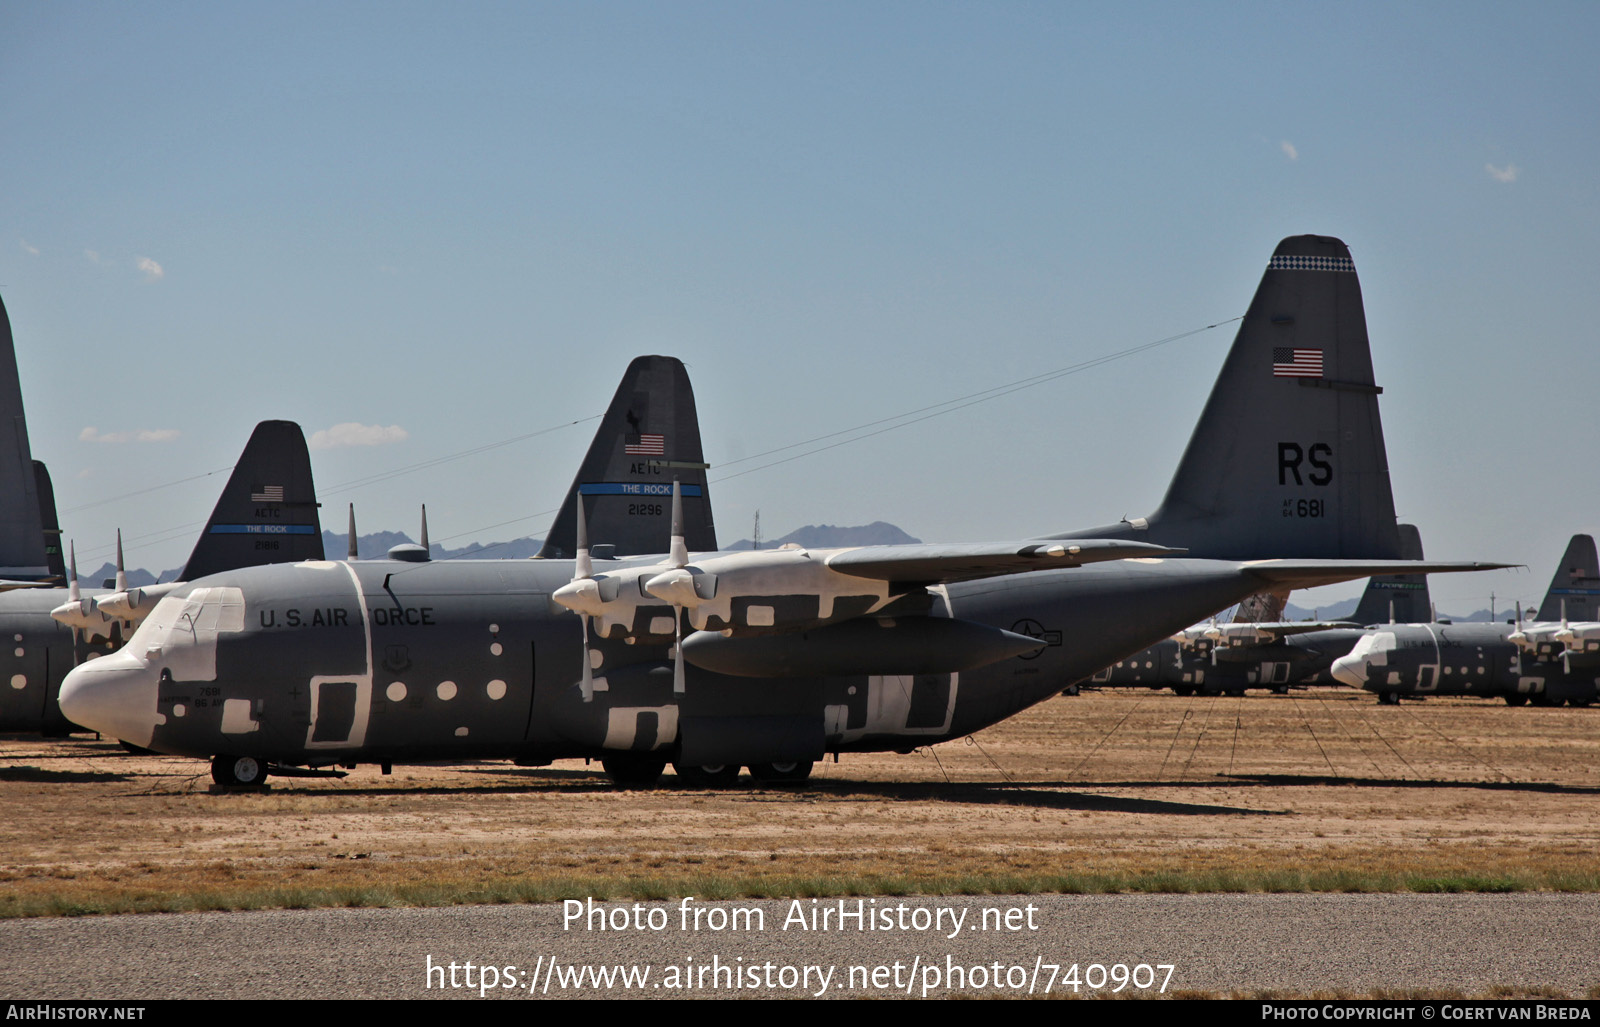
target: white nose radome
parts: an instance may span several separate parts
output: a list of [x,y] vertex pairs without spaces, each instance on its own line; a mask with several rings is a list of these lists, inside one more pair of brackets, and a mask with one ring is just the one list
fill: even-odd
[[1333,661],[1330,670],[1331,675],[1341,683],[1354,687],[1364,687],[1367,682],[1367,659],[1363,656],[1348,655]]
[[156,726],[165,722],[165,717],[158,712],[159,670],[125,650],[93,660],[70,671],[61,686],[59,702],[63,714],[75,723],[103,734],[135,745],[148,746]]

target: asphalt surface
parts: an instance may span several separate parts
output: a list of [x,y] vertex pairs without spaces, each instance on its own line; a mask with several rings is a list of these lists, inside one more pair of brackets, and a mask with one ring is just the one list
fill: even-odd
[[[1129,977],[1149,990],[1227,992],[1406,989],[1450,989],[1476,995],[1498,986],[1554,988],[1579,998],[1600,984],[1600,894],[1011,896],[690,902],[598,904],[617,929],[603,929],[585,913],[566,924],[562,905],[381,909],[335,909],[14,920],[0,922],[0,994],[17,999],[332,998],[826,997],[849,998],[935,994],[1014,995],[1114,989]],[[595,983],[594,968],[631,967],[635,985]],[[823,929],[804,929],[790,915],[797,910],[805,919],[833,912]],[[837,920],[840,906],[865,917]]]

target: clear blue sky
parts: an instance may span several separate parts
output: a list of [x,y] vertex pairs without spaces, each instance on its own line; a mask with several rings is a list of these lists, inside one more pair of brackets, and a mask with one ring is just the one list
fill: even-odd
[[[222,475],[108,503],[108,498],[230,465],[257,420],[278,416],[371,443],[313,451],[330,527],[354,499],[362,528],[415,531],[416,505],[427,502],[433,536],[454,545],[544,533],[593,429],[588,423],[351,490],[340,484],[600,413],[629,357],[654,351],[684,358],[696,385],[713,476],[766,463],[736,459],[1242,314],[1275,242],[1304,231],[1340,236],[1352,247],[1365,291],[1399,514],[1421,526],[1430,556],[1523,561],[1532,570],[1434,582],[1440,604],[1454,610],[1540,594],[1569,533],[1600,530],[1595,302],[1600,275],[1600,4],[1211,4],[917,3],[10,3],[0,6],[0,282],[15,332],[34,454],[52,466],[64,523],[87,566],[105,558],[118,525],[130,536],[130,563],[157,569],[182,563]],[[770,537],[807,523],[888,520],[927,540],[1006,538],[1096,524],[1154,509],[1232,336],[1219,329],[1003,399],[713,485],[721,536],[746,537],[756,508]]]

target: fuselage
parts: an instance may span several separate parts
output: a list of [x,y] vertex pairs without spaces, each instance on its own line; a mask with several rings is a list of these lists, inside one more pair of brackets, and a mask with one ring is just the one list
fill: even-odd
[[[961,673],[768,678],[732,677],[688,666],[684,692],[674,693],[670,643],[590,637],[593,692],[586,700],[581,685],[581,618],[551,601],[551,594],[574,577],[571,560],[314,562],[243,569],[198,580],[164,598],[121,651],[77,669],[62,690],[62,706],[73,719],[134,744],[183,755],[245,754],[288,766],[474,758],[552,759],[647,751],[696,764],[815,759],[829,752],[903,750],[964,735],[1002,720],[1104,666],[1259,589],[1261,583],[1241,563],[1155,558],[991,578],[928,589],[926,615],[958,618],[1040,638],[1040,649]],[[645,619],[674,613],[666,604]]]

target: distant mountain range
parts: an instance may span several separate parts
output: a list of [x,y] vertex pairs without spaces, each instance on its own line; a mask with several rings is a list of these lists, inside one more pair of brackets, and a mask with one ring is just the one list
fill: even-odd
[[[774,549],[786,544],[794,544],[804,548],[831,548],[853,546],[916,544],[921,542],[896,526],[881,520],[865,526],[852,527],[825,525],[807,525],[779,538],[762,540],[762,549]],[[725,547],[730,551],[751,550],[751,539],[742,539]]]
[[[1286,620],[1336,620],[1353,615],[1359,603],[1359,597],[1315,609],[1301,608],[1291,602],[1285,605],[1284,616]],[[1439,616],[1444,620],[1456,623],[1504,621],[1515,616],[1515,611],[1497,610],[1492,617],[1490,610],[1482,609],[1466,615],[1457,615],[1440,611]]]
[[[914,544],[920,541],[893,525],[882,521],[863,526],[808,525],[777,539],[763,540],[762,549],[771,549],[790,542],[809,548],[821,548],[868,545]],[[524,537],[486,545],[474,543],[459,549],[447,549],[436,542],[430,546],[431,559],[524,559],[536,556],[543,544],[542,538]],[[398,532],[377,532],[358,536],[357,559],[382,559],[393,546],[415,543],[411,536]],[[157,576],[141,567],[127,571],[129,587],[139,587],[177,579],[181,567],[163,571]],[[326,530],[322,533],[325,555],[331,559],[343,559],[348,552],[347,535]],[[96,570],[79,574],[84,587],[100,587],[115,580],[115,565],[109,561]],[[750,550],[751,540],[743,539],[726,548],[730,550]]]

